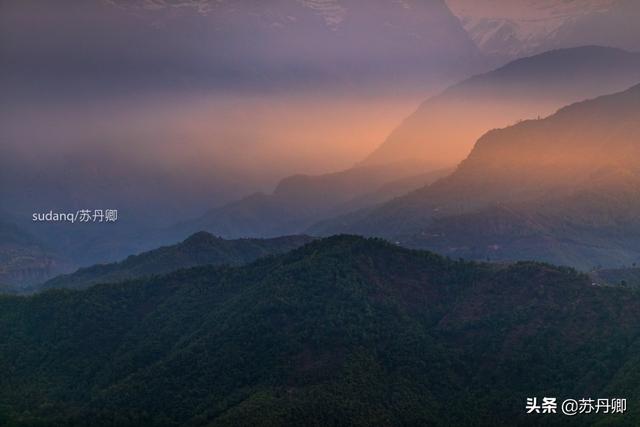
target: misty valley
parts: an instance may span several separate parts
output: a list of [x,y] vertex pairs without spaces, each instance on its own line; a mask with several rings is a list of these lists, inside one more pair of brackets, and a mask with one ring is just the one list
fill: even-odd
[[126,0],[10,0],[0,3],[0,299],[0,426],[554,426],[635,426],[640,424],[640,29],[640,3],[633,0],[263,0]]

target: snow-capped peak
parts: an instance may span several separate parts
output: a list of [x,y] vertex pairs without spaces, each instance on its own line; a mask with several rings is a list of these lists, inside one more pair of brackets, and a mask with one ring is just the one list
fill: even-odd
[[338,0],[298,0],[301,4],[319,14],[324,20],[326,25],[330,28],[335,30],[339,24],[343,21],[346,15],[346,9],[340,4]]
[[563,1],[553,0],[447,0],[448,5],[454,14],[458,17],[469,34],[479,48],[486,53],[518,56],[518,55],[535,53],[544,48],[547,41],[553,38],[562,27],[588,15],[604,13],[611,9],[619,0],[567,0]]

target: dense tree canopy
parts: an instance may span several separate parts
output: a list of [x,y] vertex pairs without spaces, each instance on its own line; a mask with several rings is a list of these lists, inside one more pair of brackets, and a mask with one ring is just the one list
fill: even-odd
[[[136,281],[99,285],[81,291],[54,290],[28,297],[2,296],[0,304],[0,425],[163,425],[215,426],[228,425],[466,425],[565,424],[634,425],[640,418],[634,403],[640,389],[637,373],[640,323],[640,297],[631,289],[593,286],[588,277],[573,270],[532,263],[497,265],[453,261],[428,252],[407,250],[382,241],[349,236],[339,236],[313,242],[286,254],[264,258],[244,267],[199,267]],[[525,397],[551,395],[560,398],[629,398],[629,413],[622,415],[581,415],[574,417],[525,414]]]

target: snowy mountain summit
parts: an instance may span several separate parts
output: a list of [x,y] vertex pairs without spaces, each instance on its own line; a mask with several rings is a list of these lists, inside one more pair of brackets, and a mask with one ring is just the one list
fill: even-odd
[[639,32],[634,24],[640,16],[640,3],[629,0],[569,0],[563,1],[549,0],[447,0],[448,5],[452,11],[460,20],[474,42],[486,54],[514,57],[536,54],[549,49],[572,47],[588,44],[597,44],[636,50],[640,45],[636,40]]

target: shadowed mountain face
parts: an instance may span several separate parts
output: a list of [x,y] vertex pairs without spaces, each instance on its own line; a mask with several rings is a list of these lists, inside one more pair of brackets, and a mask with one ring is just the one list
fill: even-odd
[[[640,268],[635,266],[631,267],[627,267],[594,270],[590,274],[593,281],[598,284],[619,285],[625,287],[632,287],[636,288],[640,287]],[[633,264],[637,266],[637,263]]]
[[56,274],[67,271],[72,267],[68,259],[49,248],[35,237],[14,224],[0,219],[0,283],[5,290],[15,290],[38,283]]
[[345,230],[365,234],[385,236],[407,245],[429,248],[453,255],[476,258],[521,259],[539,259],[572,265],[587,269],[595,265],[618,266],[622,263],[636,262],[640,256],[640,162],[640,84],[620,93],[572,105],[545,119],[528,121],[505,129],[491,131],[478,140],[474,150],[453,174],[431,185],[374,209],[353,214],[319,226],[314,230],[329,233]]
[[[342,236],[311,243],[295,251],[239,268],[202,267],[139,281],[93,287],[84,291],[54,291],[30,297],[0,297],[0,368],[2,375],[0,419],[4,423],[80,424],[113,425],[115,419],[129,425],[340,425],[346,422],[365,425],[520,425],[542,422],[565,422],[566,418],[525,415],[526,397],[548,395],[568,398],[586,393],[600,397],[618,395],[622,389],[630,400],[640,392],[633,371],[638,369],[638,329],[640,325],[640,298],[626,289],[592,286],[588,277],[567,269],[532,263],[499,266],[450,261],[431,253],[407,250],[381,241]],[[629,405],[629,414],[582,417],[578,425],[621,421],[638,422],[638,408]]]
[[236,265],[245,264],[262,257],[286,252],[310,242],[312,238],[305,236],[289,236],[263,240],[259,239],[225,240],[205,232],[198,232],[177,245],[164,247],[129,257],[125,260],[117,263],[98,265],[80,269],[73,274],[63,275],[52,279],[37,287],[37,291],[56,288],[65,288],[82,289],[100,283],[110,283],[140,278],[145,276],[162,275],[180,269],[204,265]]
[[488,130],[507,126],[521,120],[545,116],[570,103],[622,90],[640,81],[640,54],[610,48],[590,46],[553,51],[512,62],[494,71],[473,77],[426,101],[391,134],[384,143],[362,163],[368,165],[411,159],[428,161],[434,164],[455,164],[465,158],[472,148],[475,141]]

